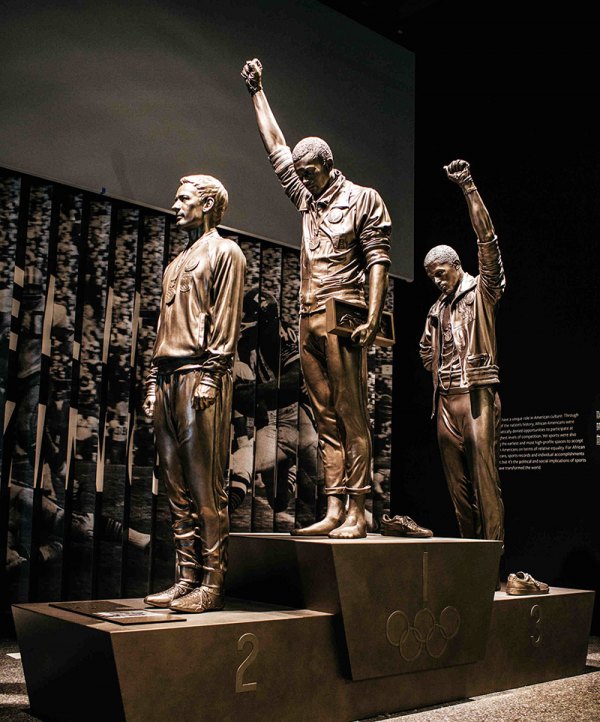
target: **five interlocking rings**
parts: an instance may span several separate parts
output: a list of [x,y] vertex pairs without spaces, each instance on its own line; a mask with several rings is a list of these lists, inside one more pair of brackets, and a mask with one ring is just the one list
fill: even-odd
[[401,611],[395,611],[389,616],[386,626],[386,636],[391,645],[399,647],[400,654],[405,661],[410,662],[418,659],[424,647],[431,658],[437,659],[442,656],[448,646],[448,641],[457,635],[459,630],[461,621],[459,612],[453,606],[446,606],[439,615],[439,623],[435,618],[434,614],[427,608],[421,609],[415,616],[413,624],[409,622],[407,615]]

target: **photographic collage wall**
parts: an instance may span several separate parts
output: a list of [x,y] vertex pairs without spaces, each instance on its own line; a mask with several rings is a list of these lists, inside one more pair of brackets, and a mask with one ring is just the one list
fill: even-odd
[[[0,168],[0,417],[4,421],[0,445],[0,558],[0,599],[3,608],[14,602],[136,597],[172,584],[175,564],[168,506],[155,456],[152,423],[143,413],[144,379],[150,362],[159,310],[162,271],[168,262],[183,249],[188,237],[174,227],[173,215]],[[302,379],[298,351],[299,250],[221,228],[221,233],[236,239],[248,259],[242,326],[234,368],[234,391],[228,483],[232,532],[287,532],[321,517],[325,505],[314,421]],[[390,481],[393,348],[374,346],[368,352],[368,387],[374,447],[374,486],[367,504],[370,531],[390,506]],[[394,282],[391,278],[385,308],[393,312]]]

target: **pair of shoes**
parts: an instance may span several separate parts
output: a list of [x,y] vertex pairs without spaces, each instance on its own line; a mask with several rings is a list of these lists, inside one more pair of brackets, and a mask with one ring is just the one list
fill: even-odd
[[506,589],[506,593],[510,595],[545,594],[549,592],[549,585],[543,582],[536,581],[529,573],[521,572],[508,574]]
[[193,582],[183,579],[177,581],[174,585],[166,590],[145,596],[144,602],[148,605],[161,608],[168,608],[175,600],[188,594],[198,586],[196,582]]
[[408,516],[397,516],[391,517],[384,513],[381,520],[381,535],[401,536],[417,538],[428,538],[433,536],[433,532],[426,528],[420,526]]
[[200,586],[184,596],[174,601],[170,605],[170,609],[174,611],[188,613],[199,613],[224,609],[224,594],[219,590],[204,586]]

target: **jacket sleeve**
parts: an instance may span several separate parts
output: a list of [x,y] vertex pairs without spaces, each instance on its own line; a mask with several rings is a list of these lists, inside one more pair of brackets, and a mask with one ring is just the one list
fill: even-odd
[[211,296],[211,322],[207,337],[207,346],[208,358],[202,363],[203,383],[220,388],[222,376],[226,373],[230,373],[233,366],[241,322],[246,262],[244,254],[236,243],[229,239],[220,239],[211,262],[212,287]]
[[151,396],[156,396],[156,386],[158,369],[156,364],[152,363],[146,375],[145,382],[145,389],[146,397]]
[[[156,388],[158,372],[158,367],[154,360],[154,355],[156,344],[156,340],[161,322],[161,317],[159,314],[157,325],[151,363],[144,381],[146,397],[151,396],[156,396]],[[162,295],[161,297],[161,308],[162,306]]]
[[430,314],[428,315],[424,331],[420,340],[419,348],[419,352],[423,365],[427,371],[432,371],[433,360],[432,339],[432,327]]
[[495,235],[492,240],[485,242],[478,241],[479,284],[481,292],[487,301],[493,305],[499,301],[505,289],[506,282],[502,260],[497,237]]
[[275,151],[269,155],[269,159],[278,178],[286,194],[298,209],[303,209],[310,198],[310,193],[303,185],[294,168],[291,151],[289,147],[286,146]]
[[371,188],[366,188],[357,202],[357,217],[359,224],[357,231],[365,260],[365,271],[378,262],[390,267],[390,240],[392,228],[391,220],[387,209],[381,197],[377,191]]

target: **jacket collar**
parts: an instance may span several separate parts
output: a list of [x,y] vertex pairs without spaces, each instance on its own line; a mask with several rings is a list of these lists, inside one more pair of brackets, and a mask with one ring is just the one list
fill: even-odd
[[300,208],[300,211],[313,210],[321,210],[327,207],[334,199],[342,189],[346,180],[345,176],[338,170],[334,168],[334,178],[330,185],[325,190],[322,195],[315,199],[312,195],[308,194],[307,195],[304,202]]
[[451,302],[452,305],[464,294],[472,289],[476,286],[476,280],[473,276],[466,272],[464,272],[463,277],[457,289]]
[[200,245],[201,242],[216,234],[219,235],[218,232],[217,227],[213,227],[201,235],[193,241],[189,241],[184,250],[190,250],[195,247]]

